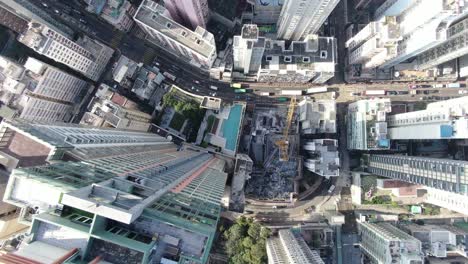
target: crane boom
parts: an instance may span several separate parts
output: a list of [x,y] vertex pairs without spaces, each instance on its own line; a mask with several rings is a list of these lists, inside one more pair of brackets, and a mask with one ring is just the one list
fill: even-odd
[[288,145],[289,132],[294,114],[294,112],[296,104],[296,98],[292,97],[289,105],[287,115],[285,127],[284,127],[282,139],[277,141],[276,144],[278,145],[280,152],[280,160],[284,161],[288,161],[289,160]]

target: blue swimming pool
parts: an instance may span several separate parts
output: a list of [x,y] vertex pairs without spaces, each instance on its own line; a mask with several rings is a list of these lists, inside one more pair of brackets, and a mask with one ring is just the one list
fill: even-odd
[[224,120],[223,124],[222,125],[222,130],[223,136],[226,140],[226,143],[225,148],[232,151],[235,151],[237,142],[238,135],[240,127],[239,127],[241,120],[241,118],[243,107],[242,105],[234,105],[231,109],[229,114],[228,119]]

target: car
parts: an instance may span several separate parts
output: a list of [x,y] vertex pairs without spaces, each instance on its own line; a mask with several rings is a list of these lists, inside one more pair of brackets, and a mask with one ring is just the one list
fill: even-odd
[[196,89],[196,92],[200,92],[200,90],[198,89]]
[[275,209],[279,208],[275,205],[271,207],[273,208],[271,209]]
[[362,94],[359,92],[352,92],[351,91],[350,96],[359,96]]
[[160,66],[160,63],[158,62],[154,62],[154,65],[159,66]]
[[214,97],[216,96],[216,92],[214,92],[210,93],[211,96]]
[[191,88],[191,90],[195,90],[196,89],[193,85]]
[[459,90],[458,93],[461,94],[467,94],[468,92],[468,90]]
[[409,85],[408,89],[409,88],[410,89],[414,89],[418,88],[417,85]]
[[48,8],[48,4],[44,2],[41,3],[43,7]]
[[439,93],[439,90],[424,90],[423,93],[426,94]]
[[398,95],[398,92],[396,91],[387,91],[387,95]]
[[404,95],[409,94],[409,91],[397,91],[397,94],[400,95]]
[[194,83],[199,84],[201,83],[197,80],[194,80]]
[[88,23],[82,18],[80,18],[79,21],[84,24]]

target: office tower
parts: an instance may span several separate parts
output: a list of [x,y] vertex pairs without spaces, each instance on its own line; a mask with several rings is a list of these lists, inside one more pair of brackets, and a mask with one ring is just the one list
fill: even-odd
[[273,40],[267,39],[264,54],[260,68],[258,72],[258,81],[263,82],[290,82],[303,83],[310,82],[319,84],[324,83],[333,77],[335,72],[335,65],[337,61],[337,46],[335,38],[327,37],[320,37],[316,35],[309,35],[302,41],[294,41],[287,47],[286,41],[280,40]]
[[370,223],[364,222],[359,224],[359,228],[361,236],[361,247],[364,253],[373,263],[384,264],[388,264],[392,263],[399,264],[424,264],[424,257],[422,253],[421,245],[420,241],[392,225],[388,223]]
[[45,25],[34,22],[31,22],[27,31],[18,37],[19,41],[38,53],[65,65],[82,74],[86,77],[94,81],[98,80],[105,69],[113,53],[112,49],[101,43],[86,36],[84,36],[75,41]]
[[428,193],[426,202],[468,215],[468,162],[459,160],[443,159],[439,159],[424,157],[407,156],[397,155],[368,155],[363,164],[368,172],[381,176],[396,179],[414,184],[425,185]]
[[[74,261],[99,261],[114,263],[165,263],[170,260],[182,263],[206,263],[214,237],[220,212],[220,204],[227,176],[223,171],[225,162],[210,154],[185,147],[180,149],[168,140],[154,134],[77,126],[59,125],[42,126],[37,124],[8,123],[33,139],[61,150],[64,161],[57,161],[47,165],[18,168],[12,172],[3,200],[21,208],[20,221],[31,224],[31,239],[23,244],[14,254],[1,256],[2,261],[15,257],[38,260],[44,262],[54,262],[71,250]],[[41,254],[37,255],[37,248],[50,248]],[[59,158],[56,150],[54,156]]]
[[261,0],[247,0],[248,3],[252,5],[253,11],[253,17],[252,22],[256,24],[268,25],[272,25],[277,23],[283,6],[284,4],[284,0],[271,0],[267,1]]
[[468,96],[442,101],[429,103],[425,110],[404,113],[388,116],[387,122],[388,126],[388,134],[390,139],[395,140],[400,140],[415,139],[419,140],[430,139],[464,139],[468,138],[468,129],[467,125],[468,119]]
[[277,39],[292,40],[303,40],[310,34],[315,34],[319,29],[338,3],[338,0],[286,0],[283,6],[277,25],[278,30]]
[[387,128],[386,115],[391,112],[391,106],[390,99],[387,98],[383,99],[375,99],[361,100],[353,103],[348,106],[348,112],[346,117],[347,123],[347,141],[348,149],[355,150],[372,150],[389,149],[390,143],[387,134]]
[[179,23],[193,30],[194,30],[198,27],[206,28],[207,20],[208,22],[209,13],[208,0],[164,0],[164,5],[167,10],[172,18]]
[[301,124],[301,133],[306,134],[336,133],[336,102],[333,100],[320,100],[304,99],[298,103],[299,120]]
[[[36,22],[45,25],[55,31],[59,32],[69,38],[73,36],[74,32],[71,28],[61,23],[44,10],[43,11],[43,7],[35,5],[39,2],[28,0],[2,0],[0,3],[0,7],[8,11],[29,23],[32,22]],[[17,33],[22,33],[21,31]]]
[[267,248],[268,264],[293,263],[299,263],[322,264],[324,263],[317,251],[311,250],[297,230],[283,229],[278,232],[278,237],[271,237],[268,239],[266,244]]
[[138,25],[149,35],[146,37],[156,45],[195,66],[205,69],[209,69],[212,65],[216,58],[216,47],[214,37],[212,34],[201,27],[198,27],[193,31],[179,24],[164,14],[167,9],[151,0],[144,0],[139,7],[134,17]]
[[91,85],[80,79],[57,68],[53,67],[33,58],[28,58],[24,65],[20,65],[3,56],[0,56],[0,69],[3,79],[0,85],[3,91],[0,100],[4,105],[3,107],[10,110],[11,115],[6,114],[2,117],[12,118],[17,116],[27,120],[36,120],[53,122],[58,121],[64,122],[70,120],[73,115],[74,106],[78,105],[81,101]]
[[450,25],[446,32],[446,40],[442,43],[433,48],[426,51],[417,56],[417,68],[420,70],[424,70],[438,65],[468,54],[468,47],[467,42],[463,41],[468,35],[468,18],[465,18]]
[[380,8],[376,10],[375,20],[371,22],[357,34],[347,41],[346,46],[349,51],[349,64],[361,64],[363,68],[372,69],[377,67],[386,68],[396,65],[428,50],[443,42],[446,38],[446,30],[451,21],[461,14],[461,7],[457,1],[448,2],[444,0],[425,1],[403,0],[394,1],[388,0]]
[[259,37],[259,31],[257,25],[250,24],[246,24],[242,26],[242,31],[240,36],[234,36],[233,43],[233,50],[234,70],[241,72],[244,74],[257,74],[258,71],[261,65],[263,54],[265,50],[265,37]]

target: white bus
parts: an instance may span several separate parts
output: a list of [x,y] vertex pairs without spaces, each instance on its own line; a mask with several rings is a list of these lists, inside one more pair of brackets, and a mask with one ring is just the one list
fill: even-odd
[[323,93],[328,91],[328,87],[326,86],[322,86],[320,87],[316,87],[310,88],[306,90],[306,94]]

